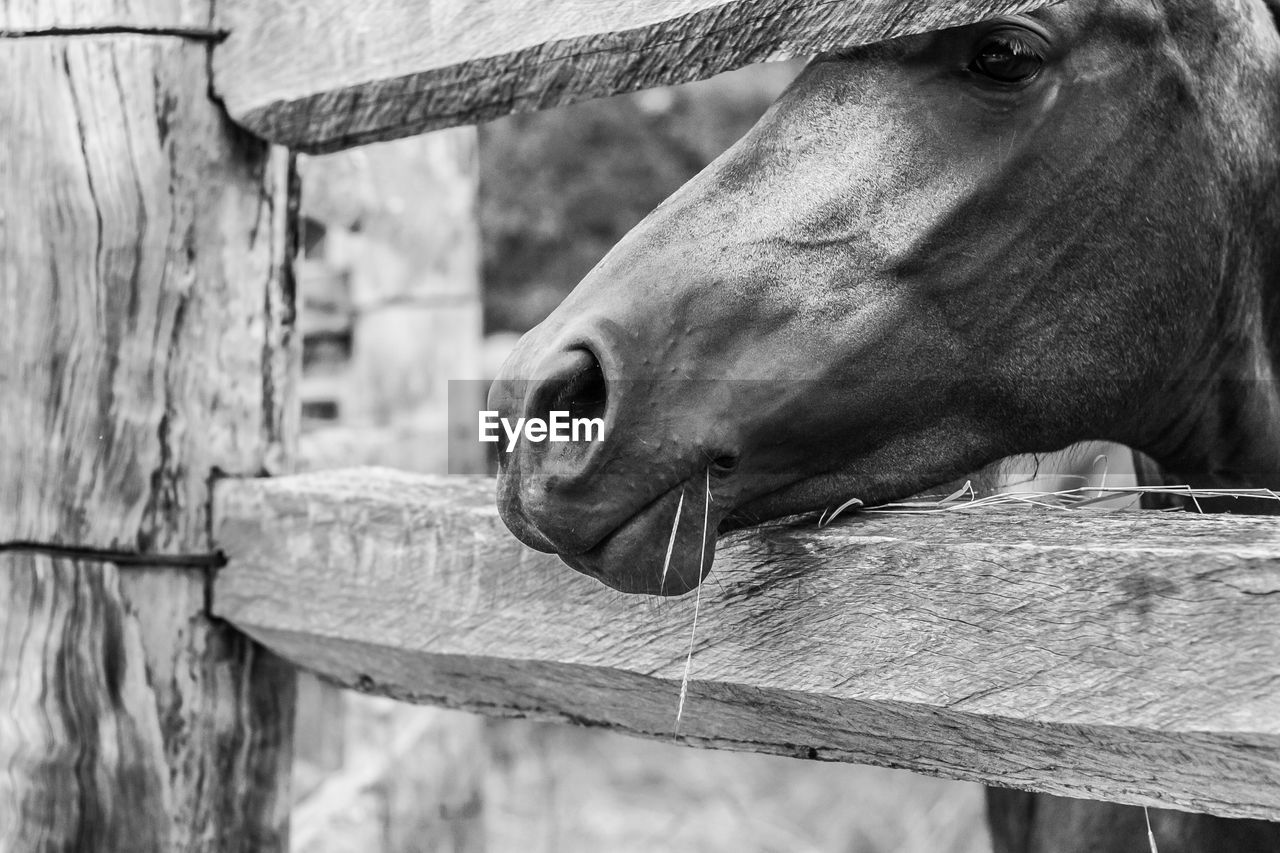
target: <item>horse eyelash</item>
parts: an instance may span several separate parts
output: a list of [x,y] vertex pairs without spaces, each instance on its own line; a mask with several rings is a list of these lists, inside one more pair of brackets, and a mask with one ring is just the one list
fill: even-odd
[[1032,57],[1040,55],[1035,47],[1026,41],[1015,36],[1002,34],[991,37],[984,47],[982,52],[987,53],[994,45],[1006,49],[1016,57]]

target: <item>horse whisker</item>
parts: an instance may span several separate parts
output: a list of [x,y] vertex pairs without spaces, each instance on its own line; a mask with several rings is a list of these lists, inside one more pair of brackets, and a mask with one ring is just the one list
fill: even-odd
[[695,599],[694,612],[690,635],[689,646],[680,690],[675,728],[673,737],[678,737],[681,721],[686,700],[700,606],[701,593],[703,586],[701,582],[705,561],[706,550],[705,546],[709,520],[709,506],[712,499],[709,480],[710,469],[708,467],[705,497],[704,514],[704,523],[700,545],[700,560],[698,576],[698,585],[695,591]]
[[668,572],[676,539],[682,511],[684,492],[682,487],[679,499],[663,568],[660,583],[660,590],[664,590]]
[[1144,806],[1144,814],[1146,821],[1147,833],[1151,851],[1151,853],[1159,853],[1150,821],[1149,812],[1148,808]]

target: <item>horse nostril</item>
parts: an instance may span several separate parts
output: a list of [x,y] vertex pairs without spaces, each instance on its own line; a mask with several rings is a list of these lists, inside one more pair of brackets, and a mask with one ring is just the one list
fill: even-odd
[[542,377],[534,382],[522,407],[522,417],[550,422],[555,413],[567,413],[572,424],[587,420],[604,419],[608,398],[607,386],[601,364],[594,354],[585,348],[575,348],[562,351],[544,362],[541,369]]
[[589,419],[604,418],[608,397],[604,374],[598,359],[587,349],[576,349],[571,352],[579,363],[576,370],[557,391],[549,407],[549,411],[567,411],[571,419]]

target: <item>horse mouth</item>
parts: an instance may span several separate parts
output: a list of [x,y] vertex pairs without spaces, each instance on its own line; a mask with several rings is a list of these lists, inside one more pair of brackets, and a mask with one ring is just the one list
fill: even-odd
[[560,559],[570,567],[624,593],[669,596],[682,595],[696,588],[711,569],[720,522],[728,512],[716,506],[712,493],[710,476],[694,475],[661,494],[617,526],[592,547],[582,552],[571,554],[559,553]]
[[[625,519],[591,547],[579,552],[556,551],[561,560],[572,568],[624,593],[669,596],[683,595],[695,589],[711,572],[719,535],[755,526],[770,520],[811,515],[821,506],[835,507],[829,494],[819,499],[805,487],[819,487],[822,478],[789,481],[741,505],[734,506],[730,498],[736,491],[732,476],[711,466],[669,488]],[[715,495],[717,485],[722,487],[720,498]]]

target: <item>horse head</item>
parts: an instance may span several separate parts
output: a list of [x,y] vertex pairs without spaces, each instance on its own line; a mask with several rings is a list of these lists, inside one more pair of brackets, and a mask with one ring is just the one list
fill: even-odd
[[690,590],[709,570],[718,532],[859,499],[868,504],[902,498],[1011,454],[1053,450],[1090,437],[1122,441],[1186,476],[1233,482],[1280,470],[1280,411],[1271,356],[1280,325],[1274,286],[1280,283],[1280,33],[1264,0],[1074,0],[1035,12],[825,55],[814,60],[753,130],[628,234],[545,322],[524,336],[491,390],[491,406],[512,420],[562,410],[604,420],[603,441],[538,444],[523,440],[501,456],[498,505],[518,538],[623,591],[674,594]]

